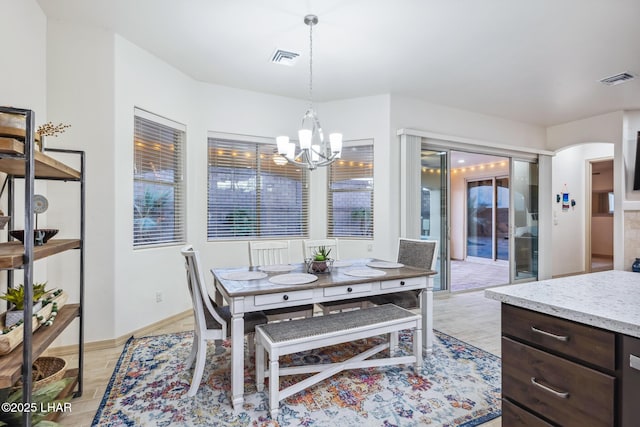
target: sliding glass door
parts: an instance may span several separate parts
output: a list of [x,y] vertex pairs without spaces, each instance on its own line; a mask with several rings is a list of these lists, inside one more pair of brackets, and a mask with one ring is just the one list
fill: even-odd
[[474,257],[495,260],[508,260],[509,200],[509,177],[496,177],[467,182],[467,230],[466,251],[467,257]]
[[525,161],[513,160],[511,172],[513,185],[513,191],[511,203],[512,211],[512,221],[514,225],[512,229],[513,242],[512,247],[511,282],[536,279],[538,272],[538,164]]
[[448,174],[447,157],[446,152],[426,150],[421,151],[421,222],[420,227],[422,240],[437,240],[439,244],[439,254],[436,269],[438,273],[434,278],[434,290],[445,290],[448,282],[447,277],[448,273],[447,266],[448,241],[447,222],[447,202]]

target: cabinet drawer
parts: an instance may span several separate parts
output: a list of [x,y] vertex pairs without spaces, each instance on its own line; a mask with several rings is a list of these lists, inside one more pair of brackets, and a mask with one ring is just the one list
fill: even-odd
[[313,297],[313,290],[305,290],[301,291],[286,292],[270,294],[256,295],[254,300],[256,306],[268,305],[272,304],[276,304],[288,301],[294,301],[311,300]]
[[371,292],[372,288],[372,283],[364,283],[362,284],[356,284],[344,286],[330,287],[325,288],[323,292],[325,296],[339,296],[352,295],[362,293]]
[[640,407],[639,403],[640,389],[640,339],[628,336],[622,336],[621,360],[620,363],[622,369],[621,384],[621,394],[620,398],[621,402],[621,427],[627,427],[637,426],[640,419]]
[[502,334],[516,338],[591,364],[611,371],[615,371],[615,333],[536,312],[516,307],[506,304],[502,304]]
[[427,277],[415,277],[413,278],[399,279],[395,280],[381,281],[381,289],[395,289],[401,292],[405,288],[410,286],[415,287],[426,287]]
[[615,378],[597,371],[507,338],[502,337],[502,352],[503,362],[502,373],[503,397],[519,403],[533,412],[542,414],[552,422],[566,427],[601,426],[614,426]]
[[533,414],[521,408],[507,400],[503,398],[502,403],[502,425],[510,427],[553,427],[552,425],[539,418]]

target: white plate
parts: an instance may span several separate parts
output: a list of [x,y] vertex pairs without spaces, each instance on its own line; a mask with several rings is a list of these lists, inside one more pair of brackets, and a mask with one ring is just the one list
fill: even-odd
[[370,268],[359,268],[357,269],[347,270],[342,273],[350,276],[361,277],[374,277],[386,275],[385,271],[378,270]]
[[296,267],[292,265],[286,264],[277,264],[275,265],[271,265],[263,266],[259,267],[259,270],[266,272],[288,272],[294,270]]
[[255,280],[264,278],[268,276],[266,273],[257,271],[238,271],[236,272],[231,272],[221,275],[221,278],[227,280],[236,280],[240,281],[251,280]]
[[352,261],[344,260],[337,260],[333,262],[333,267],[348,267],[352,265],[353,265],[353,263]]
[[313,274],[299,273],[289,273],[291,274],[286,274],[274,276],[269,279],[270,282],[276,284],[303,284],[310,283],[315,281],[319,278]]
[[383,261],[372,261],[366,264],[366,265],[370,267],[381,268],[399,268],[404,267],[404,264],[395,262]]

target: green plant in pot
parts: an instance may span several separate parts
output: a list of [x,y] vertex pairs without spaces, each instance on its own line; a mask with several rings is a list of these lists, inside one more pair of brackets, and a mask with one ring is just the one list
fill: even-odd
[[313,258],[311,264],[312,264],[311,268],[313,272],[317,272],[321,273],[327,271],[328,268],[327,261],[330,260],[329,255],[332,249],[328,249],[324,246],[320,246],[314,251]]
[[[6,294],[0,295],[0,299],[3,299],[13,305],[13,308],[7,311],[5,321],[5,326],[9,327],[13,325],[24,318],[24,285],[20,284],[17,288],[8,288]],[[46,282],[41,283],[33,283],[33,301],[34,305],[31,312],[37,312],[41,307],[40,299],[50,291],[46,291]]]

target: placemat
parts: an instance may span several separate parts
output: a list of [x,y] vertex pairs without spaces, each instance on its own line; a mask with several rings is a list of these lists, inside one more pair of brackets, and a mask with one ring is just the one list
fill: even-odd
[[366,265],[370,267],[381,268],[399,268],[404,267],[404,264],[396,262],[382,261],[372,261],[366,264]]
[[286,264],[274,264],[276,265],[272,265],[260,266],[258,269],[265,272],[286,272],[294,270],[296,267],[292,265]]
[[343,273],[350,276],[361,277],[374,277],[386,275],[386,272],[370,268],[360,268],[354,269],[344,271]]
[[262,272],[258,271],[239,271],[235,272],[231,272],[223,274],[219,277],[226,280],[236,280],[240,281],[251,280],[255,280],[264,278],[268,276],[267,273]]

